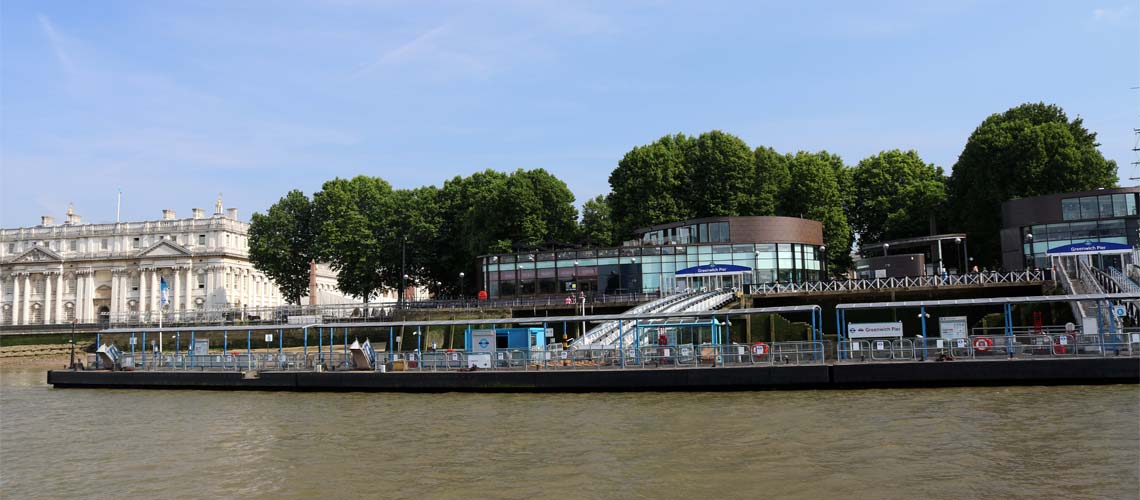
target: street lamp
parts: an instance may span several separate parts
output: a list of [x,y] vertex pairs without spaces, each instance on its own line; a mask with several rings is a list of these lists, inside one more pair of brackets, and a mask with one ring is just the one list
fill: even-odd
[[465,299],[465,293],[464,289],[465,287],[465,283],[464,279],[465,277],[465,273],[461,271],[458,275],[459,276],[460,294],[460,299]]
[[822,244],[819,248],[819,252],[821,253],[821,260],[822,268],[821,273],[825,281],[829,281],[830,279],[827,264],[827,252],[826,254],[827,246]]
[[888,243],[883,243],[884,256],[887,256],[889,251],[890,244]]
[[75,332],[77,321],[74,317],[71,323],[71,336],[70,340],[71,348],[71,356],[70,367],[74,372],[76,368],[75,361]]
[[957,236],[954,240],[956,244],[957,254],[957,259],[956,263],[959,267],[959,275],[963,274],[962,267],[965,263],[962,261],[961,246],[962,238]]

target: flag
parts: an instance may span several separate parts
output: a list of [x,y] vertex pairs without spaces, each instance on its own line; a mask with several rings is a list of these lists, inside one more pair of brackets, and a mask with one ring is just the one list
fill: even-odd
[[162,306],[168,305],[169,301],[169,288],[167,282],[163,276],[160,280],[160,301]]

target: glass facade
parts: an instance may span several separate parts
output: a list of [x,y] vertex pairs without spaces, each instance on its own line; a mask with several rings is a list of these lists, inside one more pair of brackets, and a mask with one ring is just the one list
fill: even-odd
[[1089,241],[1129,244],[1126,219],[1105,219],[1066,223],[1034,225],[1021,227],[1022,241],[1022,252],[1027,266],[1046,268],[1050,266],[1048,250],[1062,246]]
[[716,222],[685,224],[644,233],[641,238],[641,244],[646,245],[690,244],[707,243],[726,243],[731,241],[729,231],[729,222]]
[[[727,222],[675,228],[691,235],[705,233],[711,241],[707,244],[632,246],[627,247],[561,251],[549,253],[534,252],[481,257],[485,287],[491,297],[504,297],[569,293],[578,291],[603,294],[638,293],[670,293],[687,285],[675,275],[677,270],[712,264],[729,264],[747,267],[751,271],[730,277],[732,286],[812,281],[822,279],[822,255],[817,246],[797,243],[763,243],[729,244]],[[683,232],[675,231],[672,236],[679,237]],[[729,283],[728,278],[715,283]]]
[[1137,215],[1137,206],[1136,193],[1122,193],[1062,199],[1062,217],[1064,221],[1073,221],[1087,219],[1102,219],[1107,218],[1133,216]]

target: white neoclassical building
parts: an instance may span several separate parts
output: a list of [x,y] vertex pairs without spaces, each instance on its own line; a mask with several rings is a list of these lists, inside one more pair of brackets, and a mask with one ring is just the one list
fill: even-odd
[[[135,315],[156,320],[160,309],[160,278],[167,281],[169,303],[164,317],[176,320],[187,312],[231,307],[252,308],[285,304],[275,285],[249,263],[247,247],[248,223],[238,220],[236,208],[224,210],[219,196],[213,214],[207,217],[203,208],[192,209],[192,217],[179,219],[173,210],[163,210],[161,220],[85,225],[70,206],[64,224],[55,224],[52,217],[44,216],[39,226],[0,230],[0,325],[35,325],[97,322],[102,317],[121,318]],[[352,301],[337,291],[335,275],[325,266],[318,266],[314,288],[323,303]]]

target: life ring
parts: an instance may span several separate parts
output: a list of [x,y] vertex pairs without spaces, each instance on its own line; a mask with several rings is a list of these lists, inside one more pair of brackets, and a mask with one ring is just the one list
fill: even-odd
[[986,352],[990,351],[994,344],[993,340],[988,337],[979,337],[974,340],[973,345],[976,351],[981,352]]
[[766,343],[760,342],[755,342],[752,347],[752,351],[754,360],[758,361],[762,361],[770,351],[769,347]]

